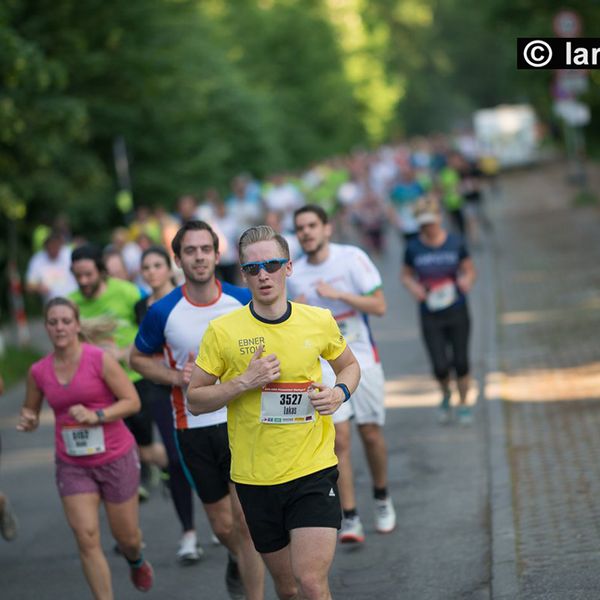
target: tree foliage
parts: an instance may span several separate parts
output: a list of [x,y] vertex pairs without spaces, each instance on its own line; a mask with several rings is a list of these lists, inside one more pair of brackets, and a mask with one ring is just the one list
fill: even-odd
[[[128,150],[135,203],[171,205],[180,193],[198,192],[208,185],[223,185],[241,169],[262,176],[274,171],[296,169],[316,160],[368,143],[375,144],[400,134],[424,133],[469,124],[472,110],[504,102],[531,101],[544,116],[551,117],[550,73],[515,70],[515,37],[551,34],[556,5],[552,0],[348,0],[236,0],[5,0],[0,8],[0,214],[19,220],[23,231],[60,211],[68,212],[77,231],[97,233],[122,218],[114,204],[117,186],[112,155],[115,138],[123,137]],[[600,15],[600,2],[570,0],[567,4],[581,14],[588,34]],[[594,109],[600,102],[595,72],[586,99]],[[600,138],[600,126],[592,122],[591,135]]]

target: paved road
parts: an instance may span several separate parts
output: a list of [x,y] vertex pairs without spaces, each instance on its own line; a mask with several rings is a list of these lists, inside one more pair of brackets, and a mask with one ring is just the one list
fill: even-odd
[[[519,272],[524,249],[541,270],[553,244],[543,244],[543,226],[535,218],[535,208],[548,200],[539,194],[532,201],[529,223],[537,227],[539,235],[525,249],[516,242],[528,234],[518,217],[532,187],[547,186],[562,190],[558,173],[550,184],[545,172],[517,174],[506,178],[504,195],[491,209],[496,224],[495,239],[473,253],[481,275],[470,301],[473,313],[473,371],[478,384],[475,426],[468,428],[436,425],[437,390],[431,382],[418,332],[415,306],[398,282],[401,248],[393,238],[387,256],[380,260],[389,307],[386,318],[372,320],[387,376],[386,402],[388,407],[386,433],[390,454],[390,485],[398,516],[398,528],[385,537],[374,533],[368,472],[359,447],[354,448],[359,509],[367,530],[367,540],[362,548],[339,547],[330,578],[334,597],[345,600],[380,598],[411,600],[550,598],[591,598],[596,569],[598,516],[591,499],[599,480],[571,475],[572,496],[550,497],[534,475],[542,467],[553,477],[550,453],[542,461],[533,446],[540,440],[520,438],[536,434],[546,440],[547,424],[529,434],[536,407],[500,403],[500,395],[518,397],[515,386],[523,380],[519,363],[536,354],[534,336],[509,337],[528,304],[518,296],[522,281],[511,274]],[[13,427],[23,391],[17,387],[0,401],[0,425],[3,447],[0,487],[9,493],[21,519],[21,537],[11,544],[0,543],[0,597],[12,599],[88,598],[72,536],[65,522],[53,482],[51,416],[46,412],[43,425],[35,435],[16,434]],[[206,556],[197,566],[182,568],[174,560],[179,534],[172,508],[158,492],[141,509],[141,520],[147,547],[146,554],[156,567],[156,587],[146,597],[166,599],[226,598],[223,582],[225,550],[210,544],[206,522],[198,506],[198,527]],[[578,534],[585,539],[587,574],[579,595],[549,595],[542,582],[550,575],[557,586],[560,542],[569,539],[567,527],[560,528],[557,521],[582,493],[585,501],[576,505]],[[112,567],[117,599],[140,598],[129,582],[124,562],[110,552],[112,541],[103,523],[103,542]],[[530,267],[528,276],[537,311],[546,306],[543,293],[535,286]],[[552,355],[547,342],[537,367],[545,365]],[[536,521],[535,502],[540,498],[547,504]],[[496,340],[496,311],[500,316],[500,339]],[[555,539],[544,535],[549,525],[555,526]],[[582,447],[573,459],[592,456]],[[577,557],[577,542],[570,542],[571,557]],[[565,479],[572,464],[560,466]],[[267,600],[276,598],[269,582]],[[547,411],[545,420],[559,417]],[[594,527],[584,527],[594,515]],[[558,203],[566,204],[558,191]],[[561,311],[560,303],[549,308]]]

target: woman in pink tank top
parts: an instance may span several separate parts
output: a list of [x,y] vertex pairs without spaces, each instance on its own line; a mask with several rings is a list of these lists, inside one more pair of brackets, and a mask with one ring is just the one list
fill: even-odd
[[83,570],[94,597],[103,600],[112,600],[113,596],[110,570],[101,546],[98,514],[99,504],[103,502],[113,535],[130,568],[131,579],[136,588],[146,592],[153,584],[152,566],[142,558],[142,543],[138,514],[139,461],[133,437],[122,420],[140,409],[140,400],[134,387],[117,361],[97,347],[81,342],[81,327],[78,308],[66,298],[55,298],[48,303],[45,310],[46,329],[53,346],[53,352],[32,365],[28,374],[26,396],[17,428],[25,432],[37,429],[43,398],[47,400],[55,416],[56,481],[67,519],[77,540]]

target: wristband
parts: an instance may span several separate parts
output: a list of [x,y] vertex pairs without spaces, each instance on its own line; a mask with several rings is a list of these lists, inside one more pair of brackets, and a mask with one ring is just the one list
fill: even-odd
[[99,420],[98,422],[99,424],[103,424],[105,421],[105,414],[103,410],[101,409],[97,410],[95,412]]
[[333,386],[340,388],[343,392],[344,394],[344,398],[343,402],[346,402],[351,396],[351,394],[346,384],[342,383],[337,383]]

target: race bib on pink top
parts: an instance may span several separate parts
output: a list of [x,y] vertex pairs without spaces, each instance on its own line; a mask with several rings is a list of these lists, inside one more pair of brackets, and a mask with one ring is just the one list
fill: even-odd
[[106,450],[104,436],[104,430],[102,426],[87,427],[77,426],[63,426],[61,433],[64,441],[66,452],[69,456],[86,456],[103,453]]

